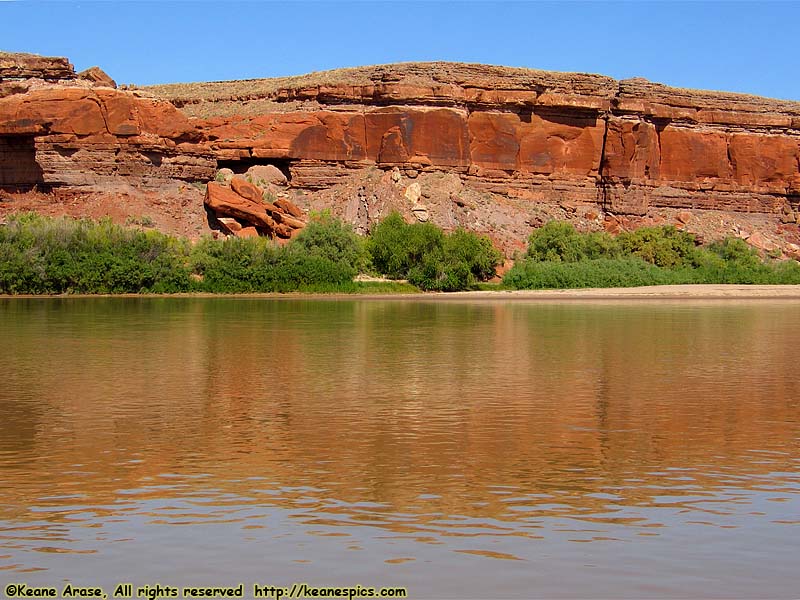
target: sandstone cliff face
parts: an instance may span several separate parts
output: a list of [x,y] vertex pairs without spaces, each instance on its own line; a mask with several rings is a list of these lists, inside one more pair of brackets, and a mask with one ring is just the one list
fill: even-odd
[[597,75],[565,74],[472,65],[433,63],[345,70],[339,73],[271,81],[226,82],[188,86],[158,86],[150,90],[198,117],[197,125],[216,157],[223,161],[287,160],[296,186],[312,188],[332,185],[344,167],[356,168],[362,164],[455,172],[475,188],[541,202],[595,202],[605,209],[623,214],[644,215],[650,207],[716,209],[777,214],[785,210],[796,210],[800,201],[800,104],[737,94],[676,89],[638,79],[619,81]]
[[[221,166],[242,173],[254,165],[274,165],[287,174],[294,201],[305,208],[332,207],[364,230],[388,209],[397,208],[447,227],[461,226],[495,233],[505,246],[522,241],[535,223],[552,214],[542,207],[560,207],[567,216],[579,214],[586,228],[626,226],[672,215],[669,211],[726,211],[794,223],[800,210],[800,104],[737,94],[676,89],[638,79],[618,81],[603,76],[445,63],[405,64],[352,69],[281,79],[156,86],[136,91],[112,89],[103,77],[80,80],[65,59],[0,54],[0,187],[110,190],[121,185],[156,191],[176,182],[206,183]],[[404,191],[414,178],[428,207],[403,206]]]
[[206,150],[194,143],[199,137],[189,119],[168,102],[120,91],[94,80],[79,79],[66,59],[49,59],[24,55],[15,62],[10,58],[18,55],[0,55],[0,187],[57,186],[88,187],[119,184],[155,187],[174,180],[198,181],[212,178],[217,164]]

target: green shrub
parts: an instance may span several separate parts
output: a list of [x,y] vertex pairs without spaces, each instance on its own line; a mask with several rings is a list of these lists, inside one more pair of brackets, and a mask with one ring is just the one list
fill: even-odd
[[774,284],[793,285],[800,284],[800,263],[795,260],[785,260],[772,263],[771,274],[766,283]]
[[408,274],[412,267],[418,266],[426,255],[437,252],[443,247],[444,235],[441,229],[430,223],[421,223],[407,224],[399,213],[392,213],[377,225],[372,231],[366,243],[372,264],[377,271],[389,277],[398,279],[407,278]]
[[671,226],[648,227],[621,233],[615,238],[604,232],[578,233],[569,222],[550,221],[530,235],[527,256],[534,260],[556,262],[575,262],[587,259],[612,258],[628,256],[636,256],[650,263],[658,266],[674,268],[691,263],[694,256],[695,240],[691,234],[680,231]]
[[[117,293],[202,291],[217,292],[245,292],[311,290],[333,291],[337,286],[352,287],[352,279],[356,271],[347,252],[326,256],[321,245],[279,247],[267,238],[230,238],[223,240],[203,239],[193,246],[186,239],[167,236],[158,232],[123,228],[106,219],[99,222],[63,218],[50,219],[33,214],[11,216],[7,225],[0,228],[0,293]],[[343,231],[342,225],[328,224],[328,230]],[[191,274],[202,276],[195,280]]]
[[452,257],[447,257],[441,249],[427,254],[418,263],[411,267],[407,274],[407,278],[410,283],[422,289],[432,291],[455,291],[467,289],[475,283],[475,278],[467,264]]
[[604,258],[591,260],[586,259],[569,263],[560,261],[536,261],[529,259],[524,259],[516,263],[503,279],[504,286],[516,289],[558,289],[581,288],[628,287],[665,284],[675,282],[669,273],[635,257],[613,259]]
[[365,245],[374,269],[390,278],[405,279],[425,290],[451,291],[468,289],[477,282],[494,276],[496,267],[502,260],[502,254],[494,248],[489,239],[459,229],[448,235],[431,223],[406,223],[399,213],[392,213],[374,228]]
[[696,244],[692,234],[678,230],[673,226],[660,226],[656,227],[644,227],[633,231],[621,233],[616,237],[622,256],[637,256],[645,261],[660,267],[675,268],[691,264],[694,257]]
[[694,236],[670,226],[652,227],[622,233],[615,239],[604,233],[578,234],[570,224],[550,222],[531,235],[527,258],[520,260],[504,277],[503,286],[521,289],[601,287],[625,287],[647,285],[703,283],[758,284],[800,284],[800,265],[795,261],[762,261],[757,252],[740,239],[729,238],[705,248],[697,247]]
[[[203,239],[193,246],[186,239],[167,236],[156,231],[123,228],[106,219],[96,222],[22,214],[11,216],[0,230],[0,293],[117,293],[203,291],[220,293],[308,291],[353,292],[364,288],[352,278],[365,263],[364,245],[349,227],[324,215],[313,220],[303,232],[285,247],[264,238]],[[605,233],[579,234],[570,227],[550,223],[531,236],[533,249],[503,278],[505,287],[520,288],[611,287],[687,283],[727,283],[800,284],[800,265],[795,261],[762,261],[757,252],[740,239],[727,239],[705,248],[696,247],[692,236],[669,227],[647,228],[612,238]],[[478,281],[490,278],[502,257],[486,238],[459,229],[448,235],[432,224],[408,224],[396,213],[381,222],[366,243],[366,254],[380,271],[427,290],[452,291],[473,288]]]
[[165,292],[184,291],[190,288],[189,270],[186,261],[187,243],[153,231],[145,232],[123,228],[106,219],[96,223],[86,220],[75,220],[66,218],[50,219],[32,214],[12,216],[0,235],[0,291],[8,293],[134,293],[142,291]]
[[535,261],[564,262],[575,262],[583,258],[583,238],[569,222],[551,221],[536,230],[529,236],[527,256]]
[[533,232],[529,237],[529,243],[526,256],[532,260],[558,262],[575,262],[586,259],[607,258],[613,258],[619,255],[620,251],[619,246],[615,238],[605,232],[599,232],[584,234],[578,233],[569,222],[550,221]]
[[195,272],[202,276],[201,290],[218,293],[275,292],[295,291],[309,286],[322,285],[335,286],[351,282],[356,270],[344,262],[336,262],[324,256],[305,253],[301,250],[278,246],[266,238],[241,238],[232,237],[219,241],[204,239],[197,243],[193,249],[191,263]]
[[366,255],[363,241],[353,230],[351,226],[331,217],[326,212],[310,219],[307,225],[289,245],[292,249],[310,255],[324,257],[335,263],[341,263],[348,266],[354,271],[354,275],[365,268],[366,260]]
[[476,281],[484,281],[495,276],[497,265],[503,261],[503,254],[493,246],[490,239],[486,236],[480,236],[459,228],[447,235],[444,241],[444,256],[450,261],[465,265]]
[[725,262],[731,264],[735,264],[744,267],[754,268],[760,266],[762,263],[757,251],[743,240],[739,238],[728,237],[721,241],[713,243],[709,246],[709,250],[718,256]]
[[619,257],[622,253],[620,246],[616,238],[606,232],[592,232],[583,234],[583,256],[587,259],[592,259],[607,258],[611,259]]

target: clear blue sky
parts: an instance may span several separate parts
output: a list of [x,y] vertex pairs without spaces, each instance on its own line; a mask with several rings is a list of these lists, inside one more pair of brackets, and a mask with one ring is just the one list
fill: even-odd
[[475,62],[555,70],[601,73],[617,78],[638,76],[676,86],[737,91],[800,101],[797,46],[800,3],[698,2],[219,2],[24,2],[0,0],[0,49],[69,57],[78,70],[98,64],[120,83],[142,84],[283,76],[341,67],[404,61],[442,60]]

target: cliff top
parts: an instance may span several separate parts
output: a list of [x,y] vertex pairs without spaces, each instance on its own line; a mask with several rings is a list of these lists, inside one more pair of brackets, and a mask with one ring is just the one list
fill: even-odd
[[465,90],[511,90],[541,93],[546,91],[602,98],[612,93],[615,83],[614,79],[600,75],[552,72],[530,69],[463,63],[439,62],[410,62],[336,69],[289,77],[157,85],[141,88],[153,95],[170,101],[192,116],[204,117],[252,114],[267,110],[296,110],[305,106],[314,109],[325,103],[391,103],[396,104],[411,103],[453,106],[465,103]]
[[[204,118],[238,116],[246,117],[271,112],[315,110],[343,105],[402,105],[499,108],[542,106],[568,106],[581,110],[650,114],[694,121],[731,120],[720,113],[735,114],[732,122],[772,124],[788,121],[796,129],[800,115],[800,102],[773,99],[738,93],[677,88],[636,78],[619,81],[603,75],[561,72],[468,63],[436,62],[411,62],[338,69],[288,77],[143,86],[136,94],[168,100],[189,116]],[[0,81],[39,80],[62,84],[76,83],[78,77],[92,79],[91,74],[77,74],[67,58],[0,51]],[[100,84],[113,86],[113,80],[104,75]]]
[[307,109],[314,110],[325,104],[415,104],[447,106],[465,106],[472,103],[538,104],[539,96],[558,96],[571,105],[599,109],[610,108],[612,103],[644,101],[680,108],[800,115],[800,102],[771,99],[748,94],[678,88],[636,78],[619,81],[603,75],[560,72],[467,63],[435,62],[412,62],[338,69],[289,77],[156,85],[140,88],[148,94],[171,101],[190,116],[205,117],[258,114],[262,112]]
[[453,85],[491,89],[531,89],[553,87],[568,90],[577,87],[602,94],[616,82],[612,78],[600,75],[554,72],[530,69],[467,63],[437,62],[409,62],[336,69],[286,77],[191,83],[180,83],[149,86],[145,88],[165,97],[177,100],[223,100],[242,92],[274,95],[282,90],[308,88],[318,86],[369,86],[391,84],[414,86],[440,86]]

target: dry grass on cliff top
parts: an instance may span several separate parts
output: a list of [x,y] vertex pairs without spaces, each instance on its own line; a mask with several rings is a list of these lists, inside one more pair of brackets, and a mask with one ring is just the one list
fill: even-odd
[[364,86],[385,83],[399,83],[410,85],[485,84],[490,87],[509,89],[527,89],[532,85],[559,82],[563,85],[573,85],[578,81],[592,83],[599,88],[615,82],[612,78],[600,75],[556,72],[524,68],[499,66],[470,63],[438,62],[410,62],[343,68],[287,77],[154,85],[141,88],[167,99],[182,100],[215,100],[228,99],[235,95],[271,96],[282,90],[299,89],[331,85]]
[[545,71],[532,69],[467,63],[435,62],[419,63],[411,62],[337,69],[287,77],[155,85],[141,88],[146,94],[172,102],[190,116],[205,118],[238,114],[249,116],[264,113],[318,108],[319,104],[313,101],[286,100],[284,92],[330,86],[357,87],[387,84],[399,84],[408,86],[498,89],[509,90],[534,90],[611,98],[617,96],[633,98],[644,97],[672,106],[764,113],[780,113],[800,116],[800,102],[773,99],[733,92],[700,90],[672,87],[638,78],[619,81],[602,75]]
[[564,92],[578,90],[585,94],[603,96],[613,93],[616,83],[612,78],[600,75],[552,72],[532,69],[478,64],[441,62],[417,63],[411,62],[337,69],[289,77],[206,82],[165,84],[139,88],[147,93],[174,103],[190,116],[205,117],[287,110],[318,106],[315,102],[275,101],[282,92],[333,86],[357,88],[367,86],[390,84],[425,87],[471,87],[512,90],[545,89]]

